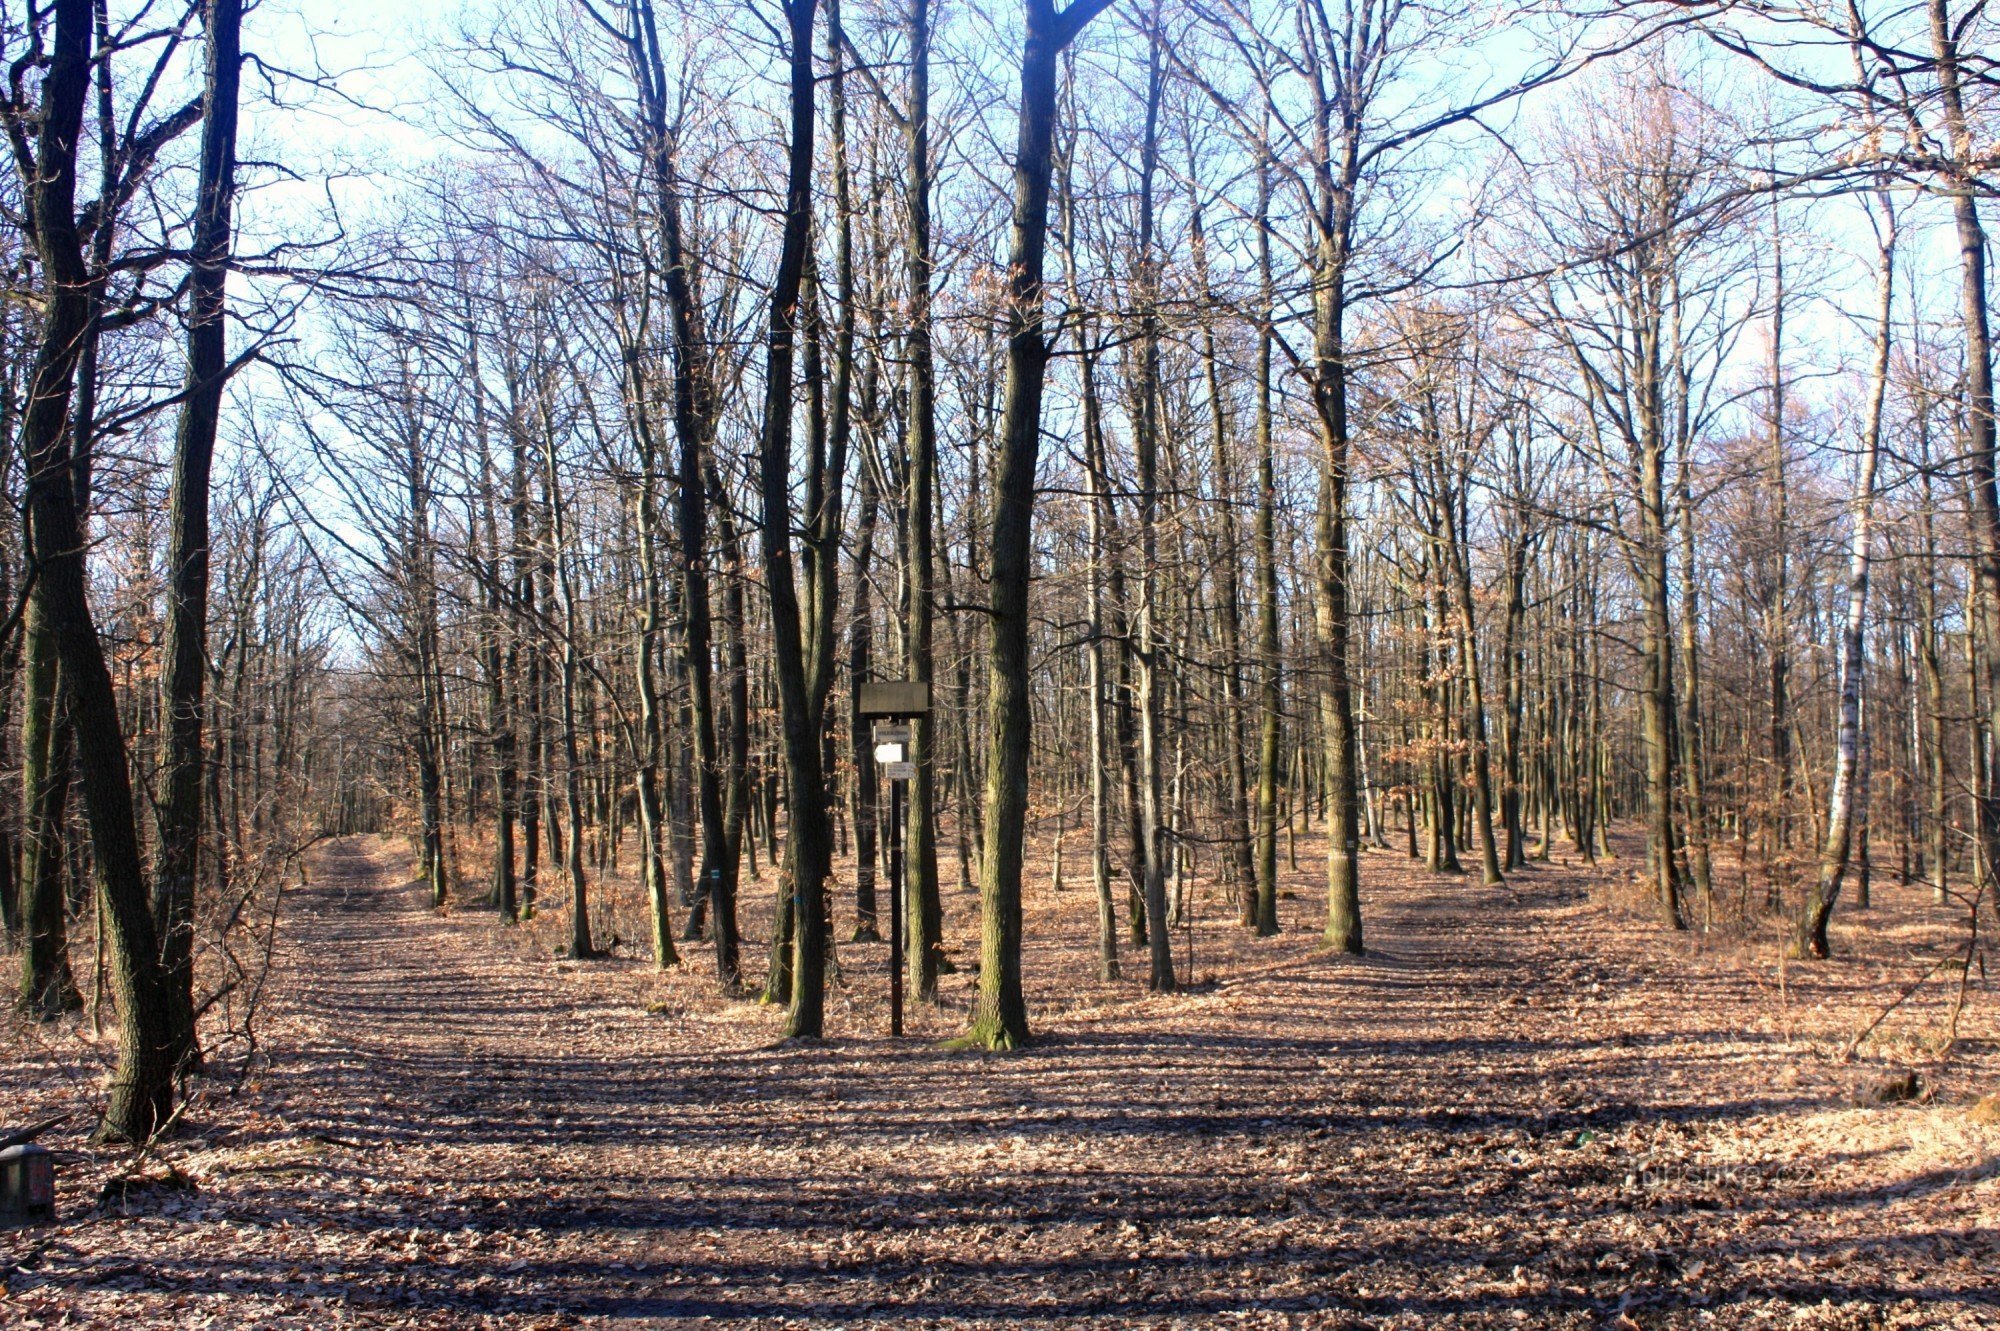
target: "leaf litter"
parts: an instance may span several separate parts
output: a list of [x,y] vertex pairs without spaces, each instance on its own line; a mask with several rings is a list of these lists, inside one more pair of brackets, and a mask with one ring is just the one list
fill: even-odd
[[[781,1012],[718,992],[708,952],[686,943],[683,968],[659,973],[643,958],[556,963],[561,910],[512,930],[478,909],[430,912],[399,842],[359,837],[329,846],[286,921],[266,1065],[237,1096],[203,1095],[183,1132],[138,1161],[62,1132],[59,1224],[0,1233],[0,1325],[530,1328],[673,1325],[1575,1327],[2000,1327],[2000,1126],[1977,1103],[2000,1087],[2000,1038],[1980,980],[1948,1062],[1936,1037],[1949,994],[1919,992],[1845,1065],[1838,1054],[1954,929],[1916,887],[1878,886],[1874,910],[1839,917],[1836,964],[1782,966],[1770,936],[1673,938],[1641,919],[1615,869],[1538,865],[1503,891],[1426,873],[1389,854],[1367,860],[1370,956],[1320,954],[1311,872],[1291,874],[1280,939],[1247,937],[1218,886],[1199,884],[1176,957],[1193,944],[1196,984],[1172,996],[1096,979],[1094,896],[1030,883],[1026,969],[1037,1044],[1008,1057],[942,1051],[970,1008],[977,900],[946,891],[947,932],[957,963],[935,1005],[910,1005],[911,1038],[887,1039],[883,944],[843,944],[823,1043],[780,1044]],[[13,1026],[0,1074],[8,1122],[88,1106],[108,1054],[76,1031]],[[769,881],[745,884],[746,962],[769,921]],[[612,931],[639,937],[636,889],[607,879]],[[1866,1089],[1910,1072],[1923,1093],[1871,1102]]]

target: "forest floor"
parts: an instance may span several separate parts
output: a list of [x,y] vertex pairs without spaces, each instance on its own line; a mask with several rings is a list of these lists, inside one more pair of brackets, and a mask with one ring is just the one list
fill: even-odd
[[[2000,1113],[2000,1002],[1978,973],[1948,1062],[1939,1038],[1958,980],[1944,967],[1846,1063],[1848,1041],[1964,932],[1918,888],[1878,886],[1872,911],[1842,913],[1836,963],[1783,966],[1770,930],[1671,936],[1643,917],[1629,883],[1633,865],[1535,867],[1504,890],[1425,873],[1393,853],[1366,857],[1367,957],[1316,952],[1323,898],[1303,839],[1276,940],[1250,939],[1199,891],[1192,992],[1157,997],[1094,978],[1095,905],[1086,880],[1030,890],[1027,970],[1038,1043],[1010,1057],[941,1049],[966,1018],[977,902],[947,889],[948,934],[962,966],[903,1042],[886,1039],[882,944],[844,945],[824,1043],[780,1045],[778,1011],[716,994],[707,953],[662,976],[634,956],[581,964],[552,957],[564,916],[506,930],[489,911],[430,912],[400,842],[359,837],[327,846],[286,901],[260,1069],[234,1094],[204,1080],[184,1131],[140,1159],[86,1146],[81,1118],[49,1139],[64,1152],[59,1223],[0,1235],[0,1325],[550,1327],[738,1322],[767,1324],[1437,1327],[2000,1327]],[[0,1121],[90,1107],[110,1042],[13,1024],[0,1047]],[[1869,1088],[1906,1067],[1923,1079],[1917,1102],[1866,1105]],[[768,921],[768,881],[746,888],[746,924]]]

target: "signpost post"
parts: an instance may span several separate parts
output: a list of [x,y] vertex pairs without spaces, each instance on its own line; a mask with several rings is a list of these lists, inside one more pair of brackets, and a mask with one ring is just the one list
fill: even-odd
[[903,938],[904,918],[902,881],[903,799],[904,782],[891,780],[891,823],[889,839],[889,869],[891,904],[890,997],[891,1037],[901,1037],[903,1033]]
[[892,1037],[904,1034],[902,1021],[904,900],[903,881],[904,785],[916,775],[915,765],[908,758],[913,731],[899,719],[929,715],[929,684],[925,681],[872,681],[858,685],[857,709],[862,717],[883,718],[873,727],[874,755],[891,785],[891,806],[888,845],[891,910],[890,949],[890,1008]]

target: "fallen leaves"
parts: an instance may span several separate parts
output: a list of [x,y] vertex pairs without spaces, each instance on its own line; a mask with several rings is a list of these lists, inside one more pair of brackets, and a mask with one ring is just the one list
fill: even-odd
[[[1990,1318],[1999,1155],[1987,1111],[1944,1108],[1959,1083],[1992,1084],[1991,1012],[1975,1008],[1951,1072],[1922,1071],[1941,1104],[1849,1109],[1847,1083],[1823,1056],[1896,981],[1894,967],[1792,967],[1781,1012],[1756,950],[1681,944],[1591,904],[1580,870],[1523,874],[1516,898],[1498,908],[1387,856],[1368,859],[1374,956],[1350,961],[1315,954],[1311,893],[1285,909],[1292,933],[1258,942],[1219,918],[1196,923],[1210,990],[1157,999],[1094,979],[1093,901],[1030,893],[1027,970],[1041,1044],[1009,1059],[944,1054],[931,1042],[963,1023],[970,971],[947,977],[940,1007],[912,1005],[913,1040],[885,1041],[880,944],[846,945],[824,1045],[774,1049],[778,1012],[719,998],[702,958],[662,976],[641,962],[551,963],[544,954],[556,915],[514,932],[473,911],[433,917],[388,844],[335,845],[287,924],[272,1065],[240,1101],[212,1101],[197,1137],[166,1144],[149,1169],[178,1172],[193,1188],[146,1187],[146,1204],[76,1210],[122,1166],[90,1153],[63,1179],[64,1222],[33,1241],[0,1236],[0,1321],[299,1327],[551,1327],[581,1320],[831,1322],[1454,1326],[1977,1325]],[[23,1044],[0,1084],[35,1108],[58,1108],[52,1059],[84,1060],[71,1046]],[[1915,893],[1842,942],[1891,952],[1928,928]],[[977,921],[967,898],[947,896],[949,938],[967,948]],[[1890,1035],[1908,1049],[1925,1016],[1918,1002]]]

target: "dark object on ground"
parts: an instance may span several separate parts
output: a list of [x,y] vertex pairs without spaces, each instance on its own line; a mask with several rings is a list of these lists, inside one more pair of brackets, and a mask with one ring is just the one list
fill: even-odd
[[46,1148],[29,1142],[0,1148],[0,1226],[46,1223],[54,1221],[54,1158]]
[[1922,1080],[1914,1070],[1903,1069],[1889,1075],[1870,1086],[1861,1097],[1862,1104],[1880,1105],[1911,1102],[1920,1099],[1925,1091]]

